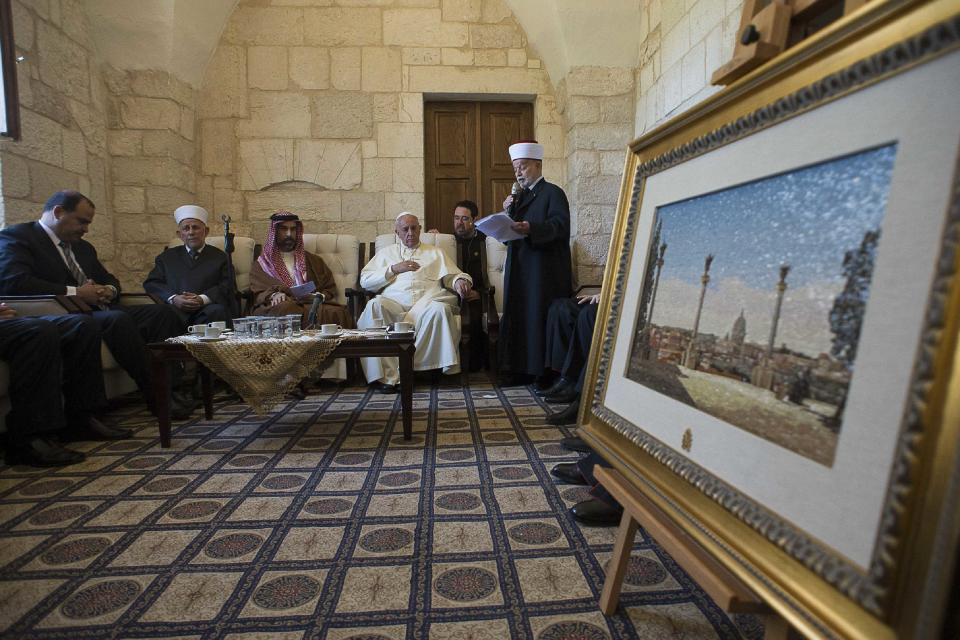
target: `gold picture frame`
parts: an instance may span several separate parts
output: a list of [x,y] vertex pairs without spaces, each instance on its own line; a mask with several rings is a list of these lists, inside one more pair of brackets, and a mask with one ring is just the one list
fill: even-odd
[[[960,342],[960,129],[955,114],[960,78],[960,13],[955,1],[873,1],[685,113],[635,140],[628,153],[605,279],[580,418],[582,437],[659,507],[796,628],[810,637],[879,639],[937,637],[949,593],[960,533]],[[627,376],[657,259],[657,222],[667,207],[886,145],[895,150],[872,284],[861,320],[863,331],[837,441],[836,459],[814,461]],[[691,345],[700,338],[694,323]]]

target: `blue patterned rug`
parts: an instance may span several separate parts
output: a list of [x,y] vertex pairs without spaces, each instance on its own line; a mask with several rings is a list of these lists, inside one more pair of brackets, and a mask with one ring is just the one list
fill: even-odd
[[268,416],[256,416],[246,405],[218,402],[214,421],[196,420],[175,424],[173,449],[160,449],[155,422],[137,405],[114,409],[107,421],[138,430],[133,441],[79,444],[88,455],[86,463],[57,470],[0,467],[0,636],[7,638],[82,638],[485,639],[760,638],[763,632],[756,618],[724,614],[641,529],[638,535],[617,614],[605,618],[596,606],[617,529],[579,526],[568,513],[569,506],[587,497],[585,488],[555,483],[548,470],[557,463],[577,459],[558,444],[570,432],[545,424],[546,406],[526,388],[498,388],[477,377],[468,386],[417,386],[413,441],[403,441],[398,397],[370,394],[365,387],[323,387],[302,401],[277,404]]

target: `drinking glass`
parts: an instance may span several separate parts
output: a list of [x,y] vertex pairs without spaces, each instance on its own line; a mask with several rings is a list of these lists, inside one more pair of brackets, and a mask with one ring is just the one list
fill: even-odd
[[287,316],[280,316],[276,318],[277,327],[276,338],[284,338],[290,336],[290,327],[289,320]]
[[247,332],[248,322],[246,318],[238,318],[233,320],[233,325],[234,337],[239,338],[244,338],[247,336]]
[[301,315],[297,314],[292,314],[287,316],[286,316],[288,320],[292,337],[297,337],[302,335],[301,326]]

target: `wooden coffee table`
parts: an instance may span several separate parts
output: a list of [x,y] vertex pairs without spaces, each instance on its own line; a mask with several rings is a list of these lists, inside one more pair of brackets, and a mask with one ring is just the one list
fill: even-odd
[[[352,357],[395,357],[399,358],[400,392],[404,440],[411,440],[412,433],[413,356],[415,351],[414,336],[395,337],[362,337],[343,339],[330,355],[329,358]],[[171,447],[169,363],[173,361],[197,361],[201,382],[205,417],[208,421],[213,418],[212,388],[210,371],[193,357],[184,344],[170,342],[147,344],[151,359],[152,383],[160,434],[161,448]]]

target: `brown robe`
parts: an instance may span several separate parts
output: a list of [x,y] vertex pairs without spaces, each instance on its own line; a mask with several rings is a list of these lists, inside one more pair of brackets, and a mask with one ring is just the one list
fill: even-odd
[[[305,251],[307,274],[307,280],[315,283],[317,291],[325,295],[325,302],[321,305],[317,320],[317,324],[334,323],[346,328],[354,328],[355,324],[346,307],[333,302],[337,299],[337,289],[334,277],[330,269],[319,256]],[[290,298],[276,306],[270,307],[270,298],[273,293],[281,291],[290,296],[290,289],[279,280],[266,273],[256,260],[250,273],[250,285],[254,298],[252,313],[256,315],[286,315],[300,313],[305,327],[310,304],[302,304]]]

